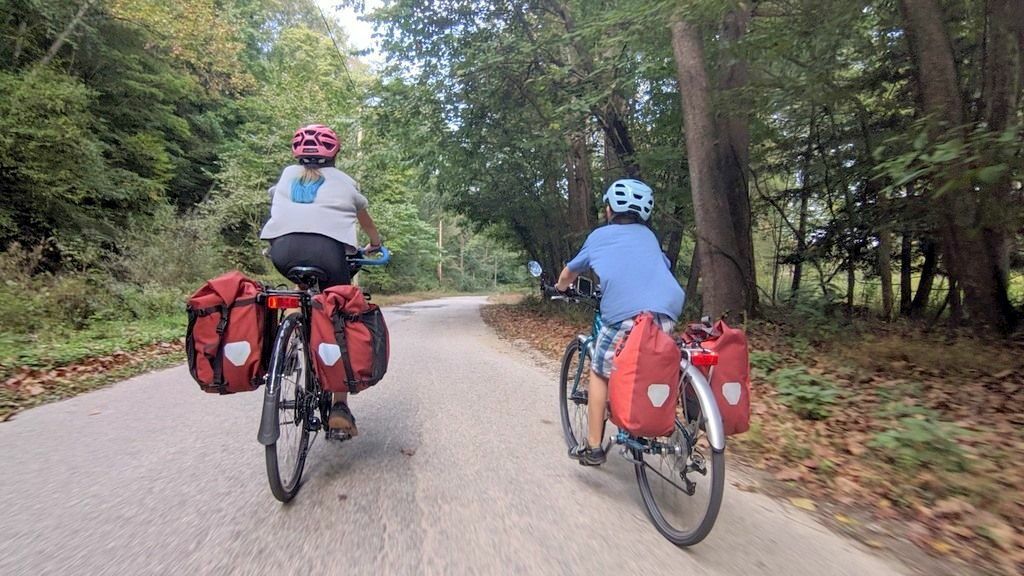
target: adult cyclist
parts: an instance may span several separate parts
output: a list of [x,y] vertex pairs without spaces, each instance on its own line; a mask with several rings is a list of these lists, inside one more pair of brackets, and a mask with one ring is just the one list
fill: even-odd
[[[270,218],[263,227],[260,238],[270,242],[269,256],[277,270],[283,275],[296,266],[318,267],[327,273],[321,288],[349,284],[351,277],[346,256],[357,251],[357,223],[369,237],[370,243],[364,250],[371,254],[381,248],[381,239],[368,209],[368,201],[353,178],[335,167],[335,161],[340,148],[337,134],[326,125],[314,124],[296,129],[291,146],[293,155],[297,162],[285,168],[275,186],[270,189],[271,205]],[[334,392],[328,426],[354,436],[358,433],[354,416],[347,404],[347,392]]]

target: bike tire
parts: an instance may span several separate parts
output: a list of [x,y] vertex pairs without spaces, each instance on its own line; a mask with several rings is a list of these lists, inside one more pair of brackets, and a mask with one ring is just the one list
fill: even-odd
[[[559,403],[561,420],[564,438],[569,449],[574,449],[586,438],[588,422],[588,409],[585,397],[581,402],[570,398],[577,378],[587,378],[588,374],[590,354],[589,350],[585,350],[582,357],[579,350],[581,344],[579,339],[574,339],[566,348],[561,365],[559,389]],[[582,359],[584,363],[583,370],[578,370],[578,364]],[[579,430],[572,429],[575,424]]]
[[[278,416],[278,424],[282,431],[294,432],[298,434],[295,442],[281,442],[282,435],[273,443],[265,447],[266,466],[270,487],[274,497],[283,503],[289,502],[298,492],[309,446],[309,433],[305,420],[308,415],[303,401],[306,394],[311,393],[312,379],[310,373],[311,367],[307,353],[308,347],[300,313],[293,313],[282,322],[277,333],[270,362],[267,394],[274,397],[275,410]],[[294,368],[289,358],[298,358],[303,367],[301,375],[288,380],[288,370]],[[296,349],[295,342],[301,343],[301,350]],[[295,430],[287,430],[285,426],[292,426]],[[294,456],[294,461],[290,462],[290,456]]]
[[[724,493],[725,469],[725,459],[724,450],[715,450],[707,446],[711,457],[705,458],[708,470],[712,476],[707,488],[709,495],[708,501],[701,518],[691,527],[682,528],[673,524],[662,509],[672,505],[665,502],[659,503],[651,484],[643,451],[636,449],[631,450],[638,484],[648,516],[656,528],[667,540],[680,547],[687,547],[695,545],[705,539],[712,529],[719,513]],[[680,433],[685,425],[678,417],[676,423],[676,434]],[[685,403],[686,389],[684,385],[680,398],[680,403]],[[703,403],[699,402],[701,415],[709,413],[703,408]],[[700,429],[699,424],[693,428]],[[691,397],[691,402],[697,399]],[[689,413],[684,409],[683,414]]]

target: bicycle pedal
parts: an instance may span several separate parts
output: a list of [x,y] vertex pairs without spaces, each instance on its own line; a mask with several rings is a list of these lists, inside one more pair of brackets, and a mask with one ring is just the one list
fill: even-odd
[[333,430],[328,430],[326,438],[329,440],[336,440],[342,442],[350,439],[353,437],[349,434],[341,430]]

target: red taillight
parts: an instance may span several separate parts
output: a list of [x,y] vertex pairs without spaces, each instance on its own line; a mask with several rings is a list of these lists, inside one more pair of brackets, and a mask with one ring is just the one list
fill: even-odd
[[700,367],[709,367],[717,365],[719,357],[717,353],[703,350],[690,351],[690,363],[695,366]]
[[272,295],[267,298],[267,306],[271,309],[283,309],[298,308],[301,302],[299,296],[290,296]]

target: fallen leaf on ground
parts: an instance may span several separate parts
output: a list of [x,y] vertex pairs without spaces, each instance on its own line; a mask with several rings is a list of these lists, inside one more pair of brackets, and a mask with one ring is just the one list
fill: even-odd
[[807,498],[803,498],[791,497],[789,499],[792,504],[797,507],[806,510],[811,511],[815,511],[817,508],[815,502]]
[[946,516],[959,515],[972,512],[975,510],[974,506],[967,502],[956,498],[948,498],[937,502],[932,510],[935,515]]
[[837,512],[834,516],[835,520],[843,524],[850,525],[855,525],[859,524],[857,521]]
[[798,481],[804,478],[806,474],[802,471],[794,468],[786,468],[774,474],[774,479],[782,481]]
[[948,543],[944,541],[937,540],[931,542],[931,546],[933,550],[941,554],[946,555],[951,552],[953,547]]

